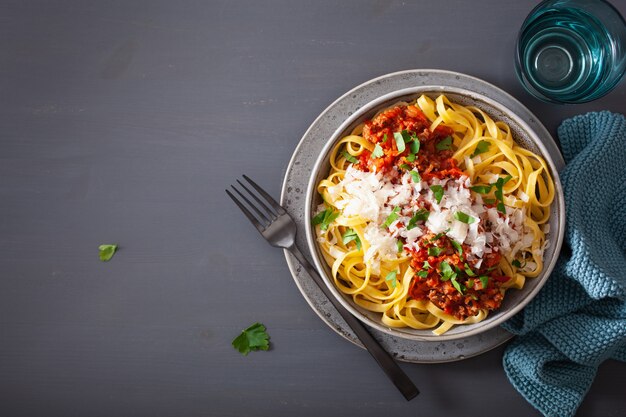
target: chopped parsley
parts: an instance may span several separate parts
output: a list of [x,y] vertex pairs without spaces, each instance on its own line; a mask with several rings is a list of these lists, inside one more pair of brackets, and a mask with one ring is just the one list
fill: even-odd
[[232,346],[242,354],[245,356],[251,351],[262,350],[268,351],[269,347],[269,336],[266,331],[266,327],[262,323],[257,322],[241,332],[242,333],[232,341]]
[[397,240],[396,243],[398,253],[402,252],[403,251],[403,247],[404,245],[402,241],[401,240]]
[[447,229],[443,232],[441,232],[437,234],[432,238],[431,237],[430,242],[432,242],[436,241],[445,235],[450,229]]
[[412,169],[412,168],[413,167],[408,164],[404,163],[398,166],[401,167],[399,168],[409,171]]
[[428,255],[431,256],[439,256],[443,250],[444,249],[435,246],[431,246],[433,247],[428,248]]
[[410,154],[406,156],[407,161],[412,162],[414,162],[416,158],[416,155],[414,153],[410,153]]
[[420,183],[421,181],[421,177],[418,171],[415,170],[409,171],[414,183]]
[[452,239],[451,238],[451,243],[459,254],[460,255],[464,254],[463,253],[462,245],[456,241]]
[[355,241],[356,246],[357,250],[361,250],[362,245],[360,239],[358,235],[354,229],[349,229],[344,233],[343,238],[343,244],[346,245],[351,241]]
[[312,221],[313,225],[320,225],[320,229],[324,231],[328,229],[329,225],[338,217],[339,213],[335,211],[331,208],[327,208],[327,209],[321,212],[314,217]]
[[384,154],[382,147],[378,144],[376,144],[373,151],[371,155],[374,158],[379,158],[383,156]]
[[393,133],[393,134],[396,144],[398,152],[401,153],[406,149],[406,146],[404,136],[406,135],[408,138],[408,134],[405,130],[401,132],[397,132]]
[[470,224],[475,223],[477,219],[476,218],[465,213],[460,211],[456,211],[454,215],[454,218],[459,221],[463,223]]
[[117,249],[117,245],[115,244],[103,244],[99,246],[99,259],[104,262],[109,261],[113,256]]
[[481,282],[481,284],[483,288],[487,288],[488,284],[488,280],[489,280],[488,276],[481,275],[479,278]]
[[482,194],[486,194],[490,192],[493,186],[492,184],[488,185],[478,185],[470,187],[471,190],[478,193]]
[[507,175],[505,178],[499,177],[495,184],[496,189],[495,194],[496,198],[498,201],[497,206],[497,210],[504,214],[506,214],[506,210],[503,201],[503,186],[512,178],[511,175]]
[[451,277],[450,279],[452,284],[457,291],[461,294],[463,294],[463,293],[466,288],[456,280],[456,273],[455,276]]
[[512,265],[518,268],[521,268],[522,266],[520,262],[516,259],[511,262]]
[[456,278],[457,274],[452,268],[446,261],[442,261],[439,266],[440,267],[441,277],[441,281],[445,281]]
[[475,276],[475,273],[471,270],[470,266],[466,263],[464,264],[465,268],[464,271],[468,276],[473,277]]
[[422,278],[427,278],[428,276],[428,271],[426,270],[421,270],[417,272],[417,275]]
[[386,133],[385,133],[383,137],[382,143],[385,143],[388,139],[388,137]]
[[397,284],[397,273],[396,271],[392,271],[388,273],[385,278],[385,281],[390,282],[391,282],[391,286],[392,288],[396,288]]
[[490,144],[489,142],[484,140],[480,140],[477,145],[473,153],[471,154],[470,158],[473,158],[478,155],[486,152],[489,150]]
[[430,212],[423,208],[422,208],[417,211],[409,221],[408,225],[406,226],[407,230],[410,230],[416,227],[416,223],[419,221],[425,221],[428,219]]
[[357,158],[356,158],[348,152],[344,150],[343,152],[342,150],[342,156],[349,162],[353,163],[357,163],[359,162]]
[[396,206],[388,216],[383,224],[383,227],[388,227],[399,217],[398,212],[400,211],[400,207]]
[[443,187],[440,185],[434,185],[430,186],[430,190],[431,189],[438,204],[440,203],[443,197],[444,193]]
[[410,151],[412,154],[416,154],[419,152],[420,146],[420,142],[418,137],[415,137],[413,141],[409,143]]
[[449,150],[451,149],[452,141],[452,137],[450,136],[446,136],[446,137],[437,143],[435,147],[438,151]]
[[424,261],[424,263],[422,267],[423,269],[427,269],[431,268],[431,266],[428,261]]

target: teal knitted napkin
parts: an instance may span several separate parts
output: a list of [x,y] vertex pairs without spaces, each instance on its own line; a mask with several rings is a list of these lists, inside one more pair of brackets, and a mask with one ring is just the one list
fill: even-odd
[[541,291],[526,308],[503,326],[518,335],[505,351],[503,359],[504,368],[511,383],[529,402],[546,416],[552,417],[573,416],[591,385],[600,363],[607,359],[626,361],[626,120],[623,115],[605,111],[577,116],[564,121],[557,130],[566,164],[560,175],[565,196],[566,218],[566,231],[564,247],[554,270]]

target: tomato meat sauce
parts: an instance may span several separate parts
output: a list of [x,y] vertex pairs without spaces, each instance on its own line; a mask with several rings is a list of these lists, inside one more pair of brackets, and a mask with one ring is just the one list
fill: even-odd
[[[427,234],[422,237],[418,245],[420,250],[409,250],[412,258],[411,266],[416,272],[408,290],[412,299],[429,301],[448,314],[460,320],[473,316],[483,309],[492,310],[499,308],[503,298],[502,283],[508,281],[509,277],[499,275],[496,271],[501,255],[496,252],[485,254],[479,268],[477,260],[469,261],[462,256],[468,248],[464,244],[455,246],[445,234]],[[440,125],[431,131],[429,119],[414,105],[403,105],[385,110],[364,124],[362,136],[371,143],[382,149],[382,155],[375,157],[368,151],[364,151],[360,156],[357,168],[364,171],[374,171],[396,176],[398,172],[417,169],[423,181],[427,182],[433,178],[444,179],[457,179],[464,175],[452,157],[453,151],[451,145],[453,131],[449,126]],[[394,135],[399,133],[410,139],[401,152]],[[419,141],[419,152],[412,153],[413,141]]]
[[420,250],[410,252],[412,256],[411,267],[417,272],[412,281],[409,290],[410,296],[417,300],[426,300],[431,302],[446,313],[460,320],[476,315],[481,309],[494,310],[499,308],[503,298],[502,283],[508,281],[509,277],[499,275],[495,270],[501,258],[499,253],[488,254],[484,257],[480,267],[476,268],[476,261],[467,261],[463,255],[467,248],[465,244],[454,248],[451,240],[445,236],[430,234],[424,236],[419,243]]
[[[365,122],[362,135],[366,140],[381,147],[385,155],[378,158],[372,158],[370,152],[363,152],[360,159],[359,168],[366,171],[388,172],[393,166],[408,166],[412,169],[417,168],[423,179],[427,181],[432,178],[458,178],[464,174],[457,166],[456,162],[452,157],[452,149],[437,149],[437,145],[443,140],[451,136],[453,131],[450,127],[442,125],[437,126],[434,130],[430,130],[430,123],[424,114],[414,105],[398,106],[384,111],[371,120]],[[410,145],[400,152],[393,133],[406,132],[415,141],[419,141],[420,145],[419,152],[412,154]]]

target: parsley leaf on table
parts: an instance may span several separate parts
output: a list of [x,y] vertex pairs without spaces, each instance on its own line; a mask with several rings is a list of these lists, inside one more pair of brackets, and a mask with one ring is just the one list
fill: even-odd
[[117,249],[117,245],[113,244],[103,244],[99,246],[99,257],[101,261],[109,261],[113,256]]
[[266,332],[266,327],[258,321],[246,329],[232,341],[232,346],[242,354],[245,356],[252,350],[263,350],[267,351],[269,348],[269,336]]

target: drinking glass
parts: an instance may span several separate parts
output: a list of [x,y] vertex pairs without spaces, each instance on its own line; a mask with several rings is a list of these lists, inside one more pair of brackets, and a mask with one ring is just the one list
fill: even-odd
[[608,93],[620,80],[626,70],[626,23],[618,11],[610,4],[603,0],[545,0],[533,9],[522,25],[517,41],[516,54],[516,69],[517,75],[526,90],[543,101],[561,103],[581,103],[596,99]]

